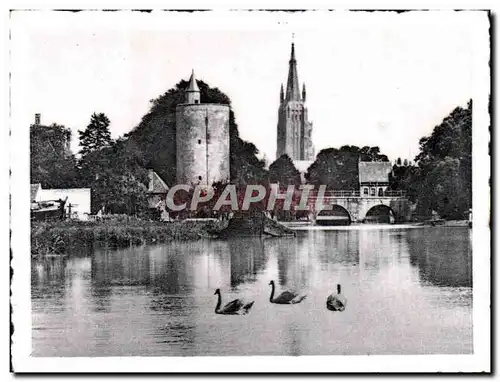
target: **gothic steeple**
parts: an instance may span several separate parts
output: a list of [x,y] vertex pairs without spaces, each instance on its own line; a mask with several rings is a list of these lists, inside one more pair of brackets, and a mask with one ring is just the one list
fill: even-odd
[[300,93],[298,77],[297,68],[297,62],[295,58],[295,49],[293,41],[291,47],[291,56],[289,62],[289,68],[287,84],[286,97],[286,101],[300,101]]
[[308,112],[306,104],[306,88],[304,83],[301,89],[299,84],[294,42],[292,40],[287,83],[285,92],[283,92],[283,85],[282,83],[280,94],[280,103],[278,111],[277,142],[276,158],[286,154],[294,161],[310,161],[314,160],[314,147],[312,143],[312,124],[308,119]]
[[197,84],[194,73],[193,69],[192,72],[187,89],[185,91],[185,102],[189,104],[196,104],[200,103],[200,90]]

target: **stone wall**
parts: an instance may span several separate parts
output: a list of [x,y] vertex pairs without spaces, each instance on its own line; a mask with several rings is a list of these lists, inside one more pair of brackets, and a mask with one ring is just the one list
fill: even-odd
[[218,181],[228,181],[230,176],[229,159],[229,106],[216,104],[184,104],[177,107],[176,119],[177,159],[177,184],[212,184]]

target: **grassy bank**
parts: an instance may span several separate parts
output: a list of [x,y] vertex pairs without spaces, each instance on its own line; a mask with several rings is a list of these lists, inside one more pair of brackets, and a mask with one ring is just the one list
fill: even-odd
[[84,253],[92,250],[96,247],[112,247],[121,248],[129,246],[167,242],[173,240],[196,240],[202,237],[210,237],[217,233],[226,226],[228,222],[208,221],[185,221],[169,223],[142,221],[138,219],[112,219],[102,222],[61,221],[55,222],[32,222],[31,229],[31,255],[61,254]]

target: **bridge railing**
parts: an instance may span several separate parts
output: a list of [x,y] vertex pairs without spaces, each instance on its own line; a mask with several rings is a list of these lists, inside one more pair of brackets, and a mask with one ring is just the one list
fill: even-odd
[[325,197],[359,197],[360,195],[360,191],[344,190],[336,190],[332,191],[329,191],[325,192]]
[[[326,191],[324,195],[325,198],[340,197],[340,198],[355,197],[377,198],[384,197],[406,197],[406,192],[402,190],[393,190],[385,191],[382,196],[377,194],[375,195],[361,195],[359,190],[333,190],[331,191]],[[317,198],[317,195],[312,196]]]
[[392,190],[390,191],[385,191],[384,194],[385,197],[406,197],[406,192],[402,190]]

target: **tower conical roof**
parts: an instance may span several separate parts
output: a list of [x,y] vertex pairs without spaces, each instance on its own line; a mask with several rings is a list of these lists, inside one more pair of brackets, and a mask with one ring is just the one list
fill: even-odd
[[286,100],[300,101],[300,91],[298,78],[297,67],[297,62],[295,58],[295,51],[294,42],[291,45],[291,54],[289,62],[289,68],[287,84],[286,96]]
[[190,78],[188,87],[186,90],[186,91],[193,92],[199,92],[200,90],[197,84],[194,73],[194,70],[192,70],[192,73]]

